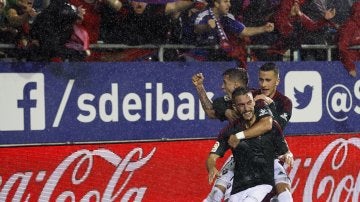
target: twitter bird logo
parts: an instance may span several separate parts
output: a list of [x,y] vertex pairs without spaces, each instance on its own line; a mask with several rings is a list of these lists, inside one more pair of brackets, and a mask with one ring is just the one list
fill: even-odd
[[294,87],[294,96],[297,104],[299,105],[294,108],[300,109],[303,109],[308,106],[312,98],[313,90],[313,86],[307,85],[306,85],[303,92],[300,91]]
[[314,122],[318,122],[322,118],[323,112],[323,102],[322,95],[323,97],[322,88],[322,77],[319,72],[315,71],[290,71],[285,74],[284,82],[285,84],[284,89],[285,95],[291,99],[293,103],[292,115],[289,121],[295,123]]

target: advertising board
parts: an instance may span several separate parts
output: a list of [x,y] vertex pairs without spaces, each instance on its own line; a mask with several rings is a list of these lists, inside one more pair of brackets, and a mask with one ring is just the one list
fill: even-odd
[[[67,143],[142,140],[153,140],[214,137],[225,124],[220,122],[207,119],[199,101],[198,96],[191,82],[192,75],[199,72],[203,73],[205,77],[205,86],[210,99],[223,95],[221,88],[223,71],[236,65],[230,62],[218,63],[211,62],[191,63],[133,63],[0,63],[0,145],[51,143]],[[293,113],[285,132],[290,135],[303,134],[355,132],[360,131],[360,79],[349,77],[339,62],[282,62],[277,64],[280,69],[280,81],[279,90],[289,97],[293,103]],[[257,72],[261,62],[249,64],[250,87],[257,87]]]
[[[202,202],[212,187],[207,182],[207,174],[205,163],[208,153],[214,144],[214,140],[194,140],[192,141],[177,141],[99,144],[12,147],[0,148],[0,155],[1,162],[0,171],[0,201],[124,201],[160,202],[175,201],[181,202],[186,201]],[[288,168],[289,177],[291,178],[294,201],[312,202],[327,201],[344,201],[359,202],[360,192],[360,134],[325,134],[321,135],[290,136],[286,138],[295,158],[294,168]],[[219,169],[226,158],[224,157],[217,164]]]

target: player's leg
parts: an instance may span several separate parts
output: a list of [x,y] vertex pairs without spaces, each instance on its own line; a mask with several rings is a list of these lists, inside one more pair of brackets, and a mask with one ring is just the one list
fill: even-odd
[[224,196],[224,202],[228,202],[231,194],[232,187],[234,175],[234,171],[233,170],[229,170],[229,174],[228,172],[227,176],[228,174],[227,178],[231,177],[229,184],[228,182],[228,187],[226,189]]
[[290,193],[291,187],[291,182],[288,176],[287,175],[285,168],[278,162],[280,161],[276,159],[274,162],[274,175],[275,185],[277,196],[277,201],[282,202],[293,202],[293,200],[291,192]]
[[234,163],[233,156],[231,155],[224,164],[220,172],[221,172],[221,176],[218,177],[214,183],[212,189],[207,197],[202,201],[205,202],[221,202],[225,195],[225,201],[230,195],[233,177],[234,175],[233,171],[234,169]]

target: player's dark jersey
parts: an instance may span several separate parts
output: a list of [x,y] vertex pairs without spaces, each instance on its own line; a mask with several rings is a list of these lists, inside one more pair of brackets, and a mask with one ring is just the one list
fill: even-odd
[[[288,147],[284,140],[281,128],[277,122],[273,120],[273,126],[272,130],[260,136],[253,138],[241,140],[239,145],[234,149],[232,149],[235,162],[234,179],[232,193],[233,194],[254,186],[261,184],[265,184],[274,185],[274,160],[277,152],[284,153],[288,151]],[[221,156],[223,156],[230,147],[227,142],[230,135],[245,130],[245,122],[241,119],[240,119],[230,124],[225,130],[224,128],[218,138],[217,143],[211,152]],[[255,107],[255,113],[258,118],[256,121],[260,120],[262,117],[271,116],[271,111],[266,105],[256,104],[261,107]]]
[[[211,153],[215,153],[221,156],[223,156],[228,149],[230,148],[228,144],[227,144],[227,140],[231,134],[234,134],[241,131],[245,130],[245,129],[241,123],[243,123],[243,119],[237,119],[236,121],[232,122],[231,122],[220,131],[217,140],[221,140],[225,142],[226,144],[222,144],[219,146],[224,146],[224,148],[216,148],[216,150],[212,149]],[[256,118],[256,122],[265,117],[272,116],[272,113],[268,106],[262,101],[257,101],[255,102],[254,113]]]
[[232,99],[228,96],[226,95],[222,97],[219,97],[213,100],[213,108],[215,112],[215,116],[220,120],[223,121],[227,120],[227,117],[225,115],[225,111],[228,109],[233,109],[233,104]]
[[[274,97],[272,98],[273,102],[269,106],[272,112],[273,116],[273,117],[280,125],[283,130],[290,119],[292,114],[292,101],[287,97],[276,90]],[[253,92],[254,97],[257,95],[261,94],[261,90],[260,89]]]

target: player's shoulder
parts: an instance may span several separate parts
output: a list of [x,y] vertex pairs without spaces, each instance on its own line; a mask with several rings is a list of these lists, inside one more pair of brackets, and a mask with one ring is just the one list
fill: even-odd
[[230,13],[228,13],[223,17],[229,18],[230,18],[230,19],[235,21],[236,20],[234,15]]
[[226,96],[217,97],[213,100],[214,104],[215,102],[218,103],[227,103],[232,102],[232,100],[229,96],[225,95]]
[[208,9],[207,9],[203,11],[198,13],[196,16],[195,20],[195,24],[198,24],[202,21],[206,19],[210,19],[211,15],[210,17],[210,13]]
[[274,100],[278,100],[282,102],[287,102],[292,103],[291,99],[277,90],[276,90],[274,98],[276,99]]

